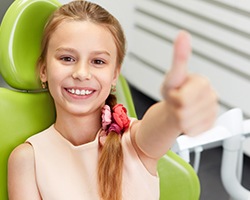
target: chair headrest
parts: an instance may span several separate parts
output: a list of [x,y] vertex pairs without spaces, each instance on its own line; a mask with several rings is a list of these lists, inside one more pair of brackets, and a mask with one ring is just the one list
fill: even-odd
[[44,27],[48,18],[51,14],[60,4],[57,0],[15,0],[9,8],[3,18],[0,30],[0,73],[8,85],[14,88],[22,90],[33,90],[40,89],[41,87],[36,65],[38,57],[40,53],[40,46],[43,30]]

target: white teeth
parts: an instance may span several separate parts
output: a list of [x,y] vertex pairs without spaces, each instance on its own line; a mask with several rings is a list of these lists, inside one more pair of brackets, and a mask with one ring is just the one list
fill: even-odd
[[81,90],[80,94],[83,95],[87,94],[86,93],[86,91],[85,90]]
[[82,92],[78,89],[76,89],[75,94],[80,95],[81,93]]
[[86,94],[88,95],[92,93],[92,91],[86,90],[85,93]]
[[73,94],[80,95],[82,96],[91,94],[93,91],[87,90],[73,89],[68,89],[67,91]]

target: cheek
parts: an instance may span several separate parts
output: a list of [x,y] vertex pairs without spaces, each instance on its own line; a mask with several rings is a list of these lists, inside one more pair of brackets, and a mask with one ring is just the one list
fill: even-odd
[[53,74],[49,74],[48,79],[48,84],[49,90],[51,95],[55,98],[55,94],[57,93],[59,80],[55,77],[54,76]]
[[48,82],[50,85],[54,85],[54,84],[59,82],[60,81],[60,77],[62,77],[62,75],[60,71],[52,70],[48,70],[48,76],[47,74]]
[[106,98],[110,93],[111,89],[111,85],[113,84],[113,80],[114,74],[109,72],[102,72],[99,77],[99,80],[98,81],[100,85],[103,95],[105,95]]
[[64,77],[64,73],[65,73],[63,69],[54,58],[50,58],[50,59],[47,63],[47,75],[49,84],[51,81],[51,83],[53,82],[57,82]]
[[100,81],[102,82],[101,85],[102,83],[102,88],[105,92],[109,93],[110,91],[112,82],[111,79],[106,79],[108,78],[104,79],[104,78]]
[[104,74],[103,72],[102,76],[102,80],[104,84],[105,82],[106,87],[111,88],[111,84],[112,86],[114,84],[114,80],[115,74],[112,72],[106,72],[104,77],[103,73]]
[[51,63],[49,63],[47,69],[47,76],[48,84],[50,92],[50,93],[54,94],[56,91],[57,89],[58,91],[58,86],[60,86],[60,84],[64,76],[63,71],[64,70],[59,70],[56,66]]

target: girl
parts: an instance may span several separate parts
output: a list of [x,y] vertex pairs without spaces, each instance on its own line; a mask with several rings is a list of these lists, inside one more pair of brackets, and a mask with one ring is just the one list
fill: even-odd
[[142,120],[131,119],[126,116],[126,109],[120,104],[116,104],[116,98],[111,92],[115,86],[125,54],[125,37],[119,22],[110,14],[100,6],[86,1],[74,1],[60,7],[52,16],[45,27],[41,55],[38,62],[40,77],[43,87],[48,87],[55,103],[57,117],[55,123],[47,129],[33,136],[14,150],[9,159],[9,175],[8,184],[10,200],[58,199],[63,200],[73,199],[134,200],[147,200],[159,199],[159,184],[157,176],[157,162],[169,149],[180,133],[195,135],[204,131],[211,127],[216,116],[217,105],[216,96],[207,79],[200,76],[187,73],[187,62],[190,52],[189,37],[186,32],[181,32],[176,40],[174,49],[173,66],[163,82],[162,91],[163,100],[149,108]]

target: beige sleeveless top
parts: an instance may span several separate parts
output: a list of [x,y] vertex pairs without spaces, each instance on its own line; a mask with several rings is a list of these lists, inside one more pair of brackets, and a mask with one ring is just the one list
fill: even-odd
[[[80,146],[74,146],[59,133],[52,124],[52,126],[42,132],[30,137],[27,141],[34,147],[35,161],[35,168],[37,185],[43,200],[99,200],[97,184],[97,171],[99,138],[98,135],[94,141]],[[123,200],[159,200],[159,179],[148,172],[140,160],[136,152],[131,143],[129,130],[122,136],[122,142],[124,158],[123,179],[122,185],[123,189]]]

